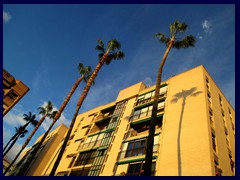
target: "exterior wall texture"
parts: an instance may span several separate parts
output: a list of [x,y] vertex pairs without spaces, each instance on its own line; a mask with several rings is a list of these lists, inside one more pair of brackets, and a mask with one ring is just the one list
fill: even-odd
[[[161,83],[160,95],[158,107],[157,122],[154,140],[153,157],[153,170],[152,175],[159,176],[235,176],[235,111],[202,65],[197,67],[172,77]],[[148,133],[151,111],[155,86],[147,87],[141,82],[120,91],[116,101],[100,106],[78,115],[70,140],[57,170],[56,175],[79,176],[100,176],[141,175],[143,171],[146,140]],[[52,159],[46,164],[45,169],[52,166],[51,162],[57,156],[52,156]]]

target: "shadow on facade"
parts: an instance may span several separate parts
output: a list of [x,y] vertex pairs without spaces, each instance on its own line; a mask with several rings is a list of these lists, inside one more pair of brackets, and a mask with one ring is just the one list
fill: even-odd
[[187,90],[183,90],[180,92],[176,93],[171,101],[171,103],[176,103],[179,101],[177,100],[183,99],[182,103],[182,107],[180,117],[178,131],[178,135],[177,142],[178,146],[177,150],[178,156],[178,176],[182,176],[182,172],[181,155],[181,142],[180,144],[181,135],[182,121],[183,119],[184,109],[186,105],[186,99],[189,97],[194,97],[203,92],[201,91],[196,91],[197,89],[197,87],[194,87]]

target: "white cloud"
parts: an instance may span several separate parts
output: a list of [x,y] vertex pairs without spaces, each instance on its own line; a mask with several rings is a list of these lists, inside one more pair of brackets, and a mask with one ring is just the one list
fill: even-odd
[[202,23],[202,27],[205,33],[207,34],[211,34],[212,32],[212,25],[208,20],[204,20]]
[[153,81],[150,77],[146,77],[143,81],[146,86],[148,87],[153,85]]
[[198,33],[197,36],[198,39],[202,40],[203,38],[203,36]]
[[9,113],[5,115],[4,120],[4,122],[12,126],[13,127],[23,125],[27,122],[23,120],[23,114],[25,113],[21,112],[17,113],[19,114],[15,114],[11,112],[9,112]]
[[7,23],[11,20],[11,16],[10,13],[7,12],[3,10],[3,22]]

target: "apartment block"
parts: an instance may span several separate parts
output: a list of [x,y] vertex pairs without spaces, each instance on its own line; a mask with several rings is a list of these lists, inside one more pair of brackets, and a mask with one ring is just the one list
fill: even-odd
[[[21,175],[30,176],[42,176],[42,174],[45,174],[46,168],[46,164],[47,164],[51,161],[52,157],[56,156],[59,146],[63,141],[66,133],[68,129],[66,125],[62,124],[56,128],[49,133],[45,140],[40,148],[41,149],[36,149],[37,146],[41,140],[44,134],[39,137],[35,142],[34,145],[25,152],[20,159],[20,160],[16,165],[14,169],[10,174],[12,176],[23,176]],[[36,151],[38,151],[35,156],[36,157],[32,158],[32,155],[34,151],[38,150]]]
[[[158,106],[157,121],[154,140],[152,168],[152,176],[235,176],[235,111],[204,67],[201,65],[174,76],[161,83],[160,96],[158,102]],[[144,161],[146,149],[146,145],[155,90],[155,85],[147,87],[144,83],[140,82],[120,91],[115,101],[95,108],[78,115],[72,133],[61,161],[55,175],[60,176],[141,176],[144,171]],[[46,165],[45,176],[50,173],[56,154]]]
[[3,116],[5,116],[11,109],[14,105],[18,103],[21,98],[29,91],[29,88],[22,82],[18,80],[14,80],[16,79],[8,72],[4,69],[3,70]]

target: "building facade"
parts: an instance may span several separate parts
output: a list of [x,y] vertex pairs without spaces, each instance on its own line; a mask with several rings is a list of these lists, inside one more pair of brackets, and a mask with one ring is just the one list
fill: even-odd
[[[6,156],[4,156],[3,159],[3,172],[5,172],[5,171],[10,164],[11,164],[11,160]],[[11,173],[11,172],[14,167],[13,165],[8,172],[7,171],[6,175],[10,175],[8,174]]]
[[34,145],[25,152],[20,159],[20,160],[16,165],[12,172],[9,174],[12,176],[18,175],[33,176],[40,176],[45,173],[45,169],[46,165],[50,162],[52,157],[57,154],[57,152],[59,145],[63,140],[66,133],[68,129],[64,124],[59,125],[59,126],[49,133],[42,145],[31,162],[30,161],[32,158],[32,152],[34,152],[35,151],[37,146],[44,134],[39,137],[35,142]]
[[16,79],[8,72],[4,69],[3,70],[3,116],[5,116],[18,101],[29,91],[29,88],[22,82],[18,80],[14,80]]
[[[235,175],[235,111],[229,103],[224,95],[204,67],[202,65],[172,77],[161,83],[160,96],[158,106],[157,123],[155,132],[153,152],[152,175],[155,176],[231,176]],[[143,172],[145,152],[154,94],[155,86],[147,87],[141,82],[120,91],[115,101],[95,108],[78,115],[78,116],[64,154],[55,175],[64,176],[140,176]],[[52,156],[52,160],[45,166],[45,175],[49,174],[56,156]]]

